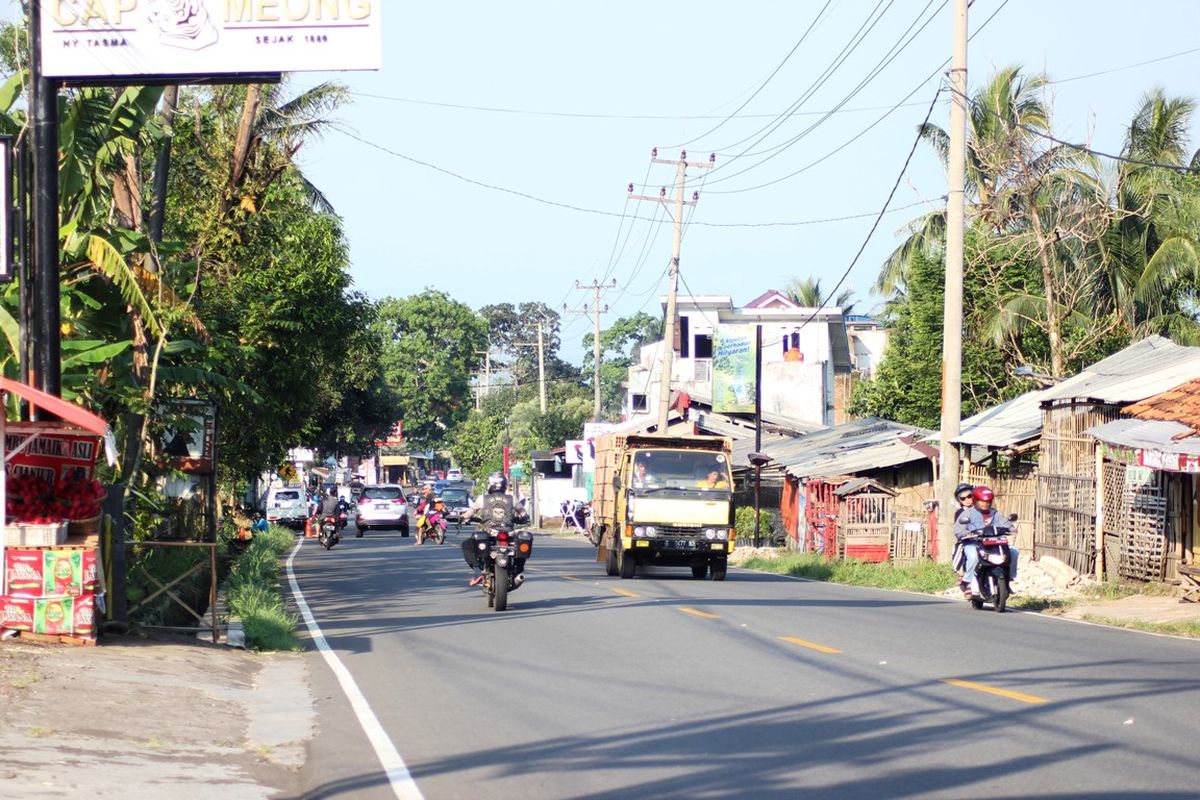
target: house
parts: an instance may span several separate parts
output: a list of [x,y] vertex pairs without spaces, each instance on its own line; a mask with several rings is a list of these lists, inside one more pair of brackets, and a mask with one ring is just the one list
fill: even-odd
[[1150,336],[1045,389],[1033,391],[963,420],[960,435],[954,439],[963,459],[963,480],[992,484],[1002,508],[1020,515],[1018,545],[1038,555],[1051,554],[1083,573],[1094,574],[1098,565],[1096,541],[1097,485],[1096,441],[1084,432],[1092,428],[1119,419],[1123,408],[1200,376],[1200,348],[1180,346],[1161,336]]
[[[714,382],[714,343],[740,341],[743,354],[737,388],[730,396],[752,398],[753,366],[752,345],[757,325],[762,329],[762,406],[763,412],[781,415],[805,425],[821,427],[844,421],[853,362],[845,323],[840,308],[803,308],[780,292],[771,290],[738,308],[729,295],[685,296],[677,302],[677,320],[671,375],[671,390],[714,400],[714,410],[721,411],[727,395],[713,384],[730,383],[717,352],[718,373]],[[645,418],[656,419],[660,393],[660,378],[664,341],[644,344],[637,362],[628,369],[626,412],[628,419]]]
[[1096,574],[1111,579],[1177,581],[1185,568],[1200,564],[1200,517],[1195,508],[1200,495],[1200,379],[1194,379],[1122,409],[1121,418],[1088,428],[1086,433],[1097,441],[1097,503],[1095,528]]
[[[834,554],[879,557],[879,545],[888,545],[882,553],[895,552],[896,535],[904,532],[921,541],[921,554],[927,553],[929,506],[936,497],[935,475],[938,450],[925,442],[929,431],[878,418],[864,418],[778,444],[764,444],[763,452],[772,458],[772,466],[782,470],[785,482],[778,508],[792,547]],[[856,544],[864,549],[855,554],[855,537],[867,537]]]

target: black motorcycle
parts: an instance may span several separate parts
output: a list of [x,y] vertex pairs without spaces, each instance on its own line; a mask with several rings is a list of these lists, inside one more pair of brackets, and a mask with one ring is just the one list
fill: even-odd
[[329,550],[340,541],[340,527],[337,513],[336,514],[325,515],[320,518],[320,526],[318,532],[318,543],[326,549]]
[[481,570],[483,579],[480,584],[489,604],[497,612],[506,610],[508,603],[508,594],[524,584],[524,564],[532,552],[533,535],[526,531],[513,532],[503,531],[492,532],[476,531],[468,541],[475,554],[476,564]]
[[1010,592],[1010,567],[1011,561],[1008,536],[1012,531],[989,526],[975,532],[975,536],[965,541],[976,544],[978,548],[978,562],[973,581],[970,576],[963,576],[971,582],[972,597],[970,601],[973,608],[981,611],[986,603],[992,605],[996,612],[1004,612]]

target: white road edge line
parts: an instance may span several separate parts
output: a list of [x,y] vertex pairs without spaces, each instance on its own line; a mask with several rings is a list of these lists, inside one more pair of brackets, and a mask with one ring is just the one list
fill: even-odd
[[305,540],[301,537],[286,561],[287,575],[290,587],[312,639],[319,651],[337,679],[385,772],[394,794],[398,800],[425,800],[402,758],[368,703],[349,671],[330,646],[314,617],[300,588],[293,569],[293,561]]

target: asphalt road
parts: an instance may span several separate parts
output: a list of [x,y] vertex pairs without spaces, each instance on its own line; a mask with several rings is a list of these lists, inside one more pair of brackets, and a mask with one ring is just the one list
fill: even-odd
[[[1073,798],[1099,800],[1200,797],[1200,643],[1014,613],[975,612],[962,602],[732,571],[724,583],[692,580],[687,570],[653,570],[628,581],[606,577],[587,543],[538,536],[526,586],[511,595],[509,612],[492,613],[480,591],[465,586],[469,576],[454,535],[444,546],[414,546],[411,539],[375,532],[362,539],[349,538],[328,554],[307,541],[295,561],[296,576],[331,646],[351,673],[426,798],[736,798]],[[328,667],[312,655],[320,725],[308,766],[309,797],[389,798],[393,793]]]

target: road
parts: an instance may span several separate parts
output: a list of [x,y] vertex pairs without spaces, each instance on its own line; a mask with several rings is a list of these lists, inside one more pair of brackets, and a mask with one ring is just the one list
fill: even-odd
[[[510,596],[511,610],[494,614],[479,590],[470,588],[455,536],[444,546],[418,546],[396,534],[371,533],[326,553],[307,541],[295,558],[295,575],[327,639],[428,798],[954,798],[1074,798],[1096,800],[1199,797],[1200,643],[1057,620],[1032,614],[975,612],[959,601],[732,571],[726,582],[694,581],[686,571],[654,570],[629,581],[606,577],[587,542],[538,537],[526,585]],[[387,798],[395,795],[330,669],[313,653],[312,671],[320,721],[306,776],[312,797]]]

